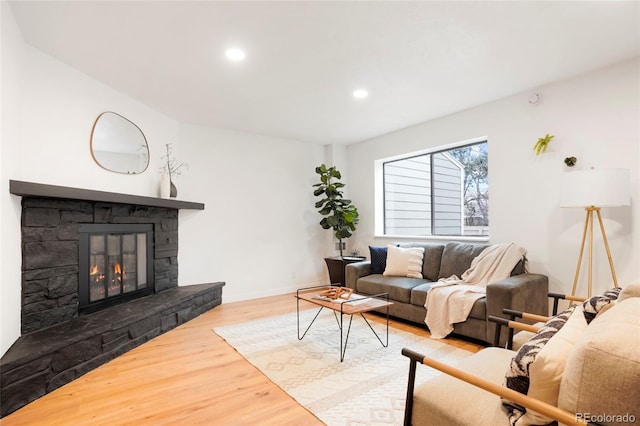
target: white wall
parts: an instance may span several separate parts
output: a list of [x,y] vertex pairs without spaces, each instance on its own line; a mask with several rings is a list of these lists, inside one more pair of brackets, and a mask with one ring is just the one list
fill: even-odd
[[[637,59],[535,89],[543,96],[543,102],[537,105],[529,105],[528,98],[533,91],[520,94],[349,146],[348,153],[349,170],[354,171],[349,178],[351,196],[360,211],[361,220],[354,244],[364,253],[368,253],[367,245],[383,245],[392,241],[374,236],[374,160],[483,136],[489,136],[490,218],[491,243],[514,242],[528,249],[529,270],[549,275],[551,290],[571,293],[585,214],[581,209],[560,209],[559,204],[559,181],[564,169],[563,159],[570,155],[577,156],[580,167],[616,168],[631,168],[632,190],[632,208],[606,208],[602,211],[618,279],[620,285],[640,280],[640,239],[636,238],[640,222],[640,202],[638,181],[640,134],[640,96],[639,87],[640,63]],[[612,280],[600,234],[596,224],[594,251],[594,292],[612,287]],[[546,154],[535,156],[532,148],[537,139],[547,133],[555,135]],[[582,271],[579,291],[586,295],[586,270]]]
[[326,273],[322,258],[331,253],[327,246],[327,234],[318,224],[320,217],[313,209],[314,201],[312,185],[315,181],[314,167],[324,162],[323,146],[245,133],[221,130],[183,124],[180,133],[180,150],[175,154],[189,161],[189,171],[176,179],[179,196],[205,203],[205,211],[181,211],[180,216],[179,259],[179,281],[181,285],[218,281],[226,281],[223,291],[223,301],[228,302],[290,292],[299,287],[324,282]]
[[[316,223],[319,219],[313,209],[312,188],[314,167],[324,161],[323,147],[247,134],[185,126],[161,114],[25,44],[6,2],[2,2],[2,129],[0,145],[0,213],[1,225],[0,248],[0,353],[4,353],[20,334],[21,277],[20,232],[21,197],[9,195],[8,184],[10,179],[158,197],[160,179],[159,168],[166,143],[173,143],[176,159],[190,163],[191,168],[176,180],[179,199],[206,203],[205,211],[180,211],[179,260],[179,284],[184,285],[216,281],[228,281],[223,293],[223,301],[235,300],[291,291],[300,286],[324,281],[326,273],[321,257],[332,254],[325,233],[317,242],[321,229]],[[122,175],[106,171],[93,162],[90,152],[90,133],[96,117],[103,111],[114,111],[128,118],[143,130],[149,143],[151,163],[147,171],[139,175]]]

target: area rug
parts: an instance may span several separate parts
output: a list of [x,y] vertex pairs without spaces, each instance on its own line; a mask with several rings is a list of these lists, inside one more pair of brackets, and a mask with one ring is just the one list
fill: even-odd
[[[361,317],[354,315],[344,362],[339,361],[340,332],[332,311],[323,310],[302,341],[297,338],[296,313],[221,327],[214,327],[214,331],[271,380],[321,420],[328,425],[401,425],[403,421],[409,362],[408,358],[401,355],[401,349],[405,347],[452,365],[473,353],[433,340],[389,327],[389,346],[384,348]],[[418,368],[416,383],[421,383],[440,373],[430,368],[423,366]],[[302,333],[315,314],[315,310],[301,311],[301,327]],[[385,342],[385,325],[369,321]]]

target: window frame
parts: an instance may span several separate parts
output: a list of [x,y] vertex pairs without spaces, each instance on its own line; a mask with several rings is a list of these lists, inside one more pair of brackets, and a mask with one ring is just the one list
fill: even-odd
[[[450,235],[433,235],[434,222],[432,217],[431,230],[432,235],[407,235],[385,234],[386,222],[386,203],[385,178],[384,167],[387,163],[419,157],[426,155],[430,155],[430,177],[431,193],[433,196],[433,156],[440,153],[444,153],[456,149],[486,143],[488,152],[489,139],[486,135],[476,138],[429,148],[422,150],[393,156],[380,159],[374,161],[374,193],[375,199],[374,228],[374,237],[378,238],[411,239],[448,241],[452,240],[465,241],[487,242],[490,238],[490,225],[488,225],[488,235],[478,236]],[[430,196],[431,210],[433,213],[434,197]],[[463,195],[460,200],[464,204]],[[464,225],[464,213],[462,219]]]

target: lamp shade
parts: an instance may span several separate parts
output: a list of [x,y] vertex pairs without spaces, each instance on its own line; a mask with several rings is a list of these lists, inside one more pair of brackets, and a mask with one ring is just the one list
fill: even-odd
[[591,206],[600,207],[607,207],[626,206],[630,205],[630,173],[628,169],[592,169],[572,171],[563,173],[561,189],[561,207],[587,207]]

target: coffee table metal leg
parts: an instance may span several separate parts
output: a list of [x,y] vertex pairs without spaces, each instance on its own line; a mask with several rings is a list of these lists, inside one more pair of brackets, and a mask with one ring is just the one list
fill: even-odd
[[346,339],[344,341],[344,348],[343,345],[343,317],[345,315],[341,312],[340,319],[340,361],[343,362],[345,355],[350,332],[351,325],[352,323],[353,315],[349,315],[349,323],[346,335]]
[[387,315],[386,334],[386,343],[384,343],[378,334],[375,330],[371,325],[365,316],[362,313],[360,314],[373,333],[379,341],[384,348],[388,347],[389,331],[388,329],[389,327],[388,315]]
[[299,309],[298,307],[297,318],[297,332],[298,340],[302,340],[305,336],[313,324],[320,313],[323,309],[323,307],[321,307],[317,312],[316,314],[309,324],[304,333],[300,337],[300,322]]
[[338,320],[337,312],[334,310],[332,310],[334,315],[334,317],[336,321],[339,328],[341,327],[341,324],[339,318]]

